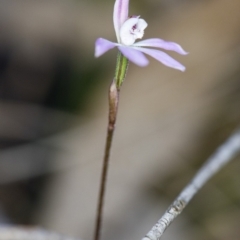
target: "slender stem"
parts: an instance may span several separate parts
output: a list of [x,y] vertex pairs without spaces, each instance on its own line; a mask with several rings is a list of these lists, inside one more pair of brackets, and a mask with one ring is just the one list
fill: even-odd
[[120,88],[125,78],[128,65],[128,60],[119,52],[117,59],[117,64],[116,68],[115,77],[110,87],[109,92],[109,113],[108,122],[107,135],[104,155],[102,171],[100,184],[100,188],[98,201],[96,221],[94,236],[94,240],[99,240],[101,231],[103,210],[104,204],[104,197],[105,197],[107,177],[109,161],[110,153],[115,126],[116,122],[117,114],[119,99]]
[[115,74],[115,78],[117,89],[120,89],[121,85],[122,85],[124,80],[125,80],[127,70],[129,62],[127,58],[123,55],[121,54],[123,53],[119,52],[117,58],[117,62]]
[[109,114],[106,143],[102,169],[100,188],[99,196],[98,200],[97,215],[96,220],[95,233],[94,240],[99,240],[100,238],[100,234],[102,222],[102,216],[104,201],[105,192],[107,179],[108,168],[110,152],[112,141],[114,131],[115,127],[117,111],[118,107],[119,96],[119,92],[116,88],[116,86],[115,82],[113,82],[110,87],[109,92]]
[[240,151],[240,129],[238,129],[227,141],[220,146],[217,150],[207,161],[200,169],[193,178],[189,184],[185,187],[165,213],[147,234],[142,240],[159,240],[163,233],[174,219],[182,212],[185,207],[193,197],[205,183],[225,165],[237,155]]

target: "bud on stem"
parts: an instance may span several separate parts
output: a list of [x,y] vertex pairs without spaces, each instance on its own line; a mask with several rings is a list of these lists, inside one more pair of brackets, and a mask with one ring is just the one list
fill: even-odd
[[119,96],[119,90],[118,90],[115,82],[114,80],[110,86],[109,93],[109,127],[114,128],[114,127],[116,120],[118,106]]

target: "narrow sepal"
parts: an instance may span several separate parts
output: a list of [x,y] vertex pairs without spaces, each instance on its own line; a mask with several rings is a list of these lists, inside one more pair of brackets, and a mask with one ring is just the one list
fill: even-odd
[[123,23],[127,20],[128,16],[129,0],[116,0],[114,7],[113,15],[113,19],[114,25],[115,30],[118,42],[120,43],[120,34],[119,36],[120,29]]
[[137,47],[134,47],[134,49],[142,52],[149,55],[165,65],[172,68],[177,69],[181,71],[185,71],[185,67],[180,63],[174,59],[164,52],[160,51],[160,50]]
[[174,51],[182,55],[184,55],[189,54],[178,44],[173,42],[169,42],[158,38],[151,38],[153,39],[148,39],[134,43],[133,46],[142,47],[156,47],[161,48],[165,50],[169,50]]
[[95,43],[95,57],[98,57],[104,54],[104,53],[117,46],[117,44],[108,40],[107,40],[103,38],[98,38]]
[[124,56],[132,62],[141,67],[147,66],[149,62],[147,58],[144,55],[144,54],[139,51],[137,47],[136,49],[132,47],[118,46],[119,50],[121,51]]

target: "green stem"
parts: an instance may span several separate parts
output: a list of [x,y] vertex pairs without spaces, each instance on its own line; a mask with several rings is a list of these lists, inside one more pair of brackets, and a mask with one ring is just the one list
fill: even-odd
[[117,57],[117,61],[115,74],[115,78],[117,89],[120,89],[121,85],[122,85],[124,80],[125,80],[127,70],[129,62],[129,60],[120,52],[119,52]]
[[106,143],[105,148],[103,162],[99,193],[98,202],[96,221],[94,236],[94,240],[99,240],[101,231],[104,200],[106,190],[106,186],[108,169],[110,153],[115,126],[119,101],[120,88],[125,78],[128,65],[128,59],[119,52],[118,54],[115,75],[114,80],[110,86],[109,91],[109,112],[108,123]]

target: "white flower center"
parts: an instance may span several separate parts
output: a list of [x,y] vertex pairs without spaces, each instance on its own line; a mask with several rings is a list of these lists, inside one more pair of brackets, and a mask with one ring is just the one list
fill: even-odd
[[143,37],[145,28],[146,28],[148,24],[147,24],[145,20],[141,19],[138,17],[133,17],[131,18],[130,18],[124,22],[120,29],[120,37],[121,43],[128,46],[133,44],[136,40],[136,39],[140,39]]

